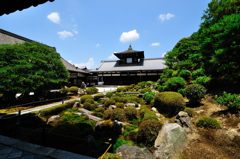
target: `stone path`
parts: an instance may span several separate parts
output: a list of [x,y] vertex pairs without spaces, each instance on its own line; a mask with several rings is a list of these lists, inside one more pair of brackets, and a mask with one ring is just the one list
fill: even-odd
[[0,135],[0,159],[92,159],[94,158],[82,155],[81,155],[58,149],[47,147],[45,147],[38,145],[25,142],[15,139],[9,137],[3,136]]
[[97,121],[104,120],[100,118],[90,114],[92,114],[92,112],[83,108],[79,108],[80,111],[84,113],[83,114],[87,115],[89,118],[90,119],[96,121]]
[[[31,113],[36,111],[40,111],[40,110],[56,106],[57,105],[63,104],[62,103],[62,101],[58,102],[55,102],[50,104],[39,106],[32,108],[24,110],[21,111],[22,116],[24,114],[26,114]],[[8,116],[15,115],[19,113],[17,112],[14,112],[10,113],[5,114],[7,115],[0,116],[0,119],[5,117]],[[76,98],[74,99],[64,100],[64,103],[73,101],[78,99],[80,98]]]

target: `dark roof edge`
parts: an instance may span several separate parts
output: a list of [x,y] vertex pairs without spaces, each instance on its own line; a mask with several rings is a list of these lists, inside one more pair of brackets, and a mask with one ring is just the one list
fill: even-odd
[[36,42],[36,41],[29,39],[19,35],[13,33],[2,29],[0,29],[0,33],[2,33],[16,38],[24,41],[31,42]]
[[[144,60],[164,60],[164,58],[144,58]],[[119,60],[102,60],[101,63],[106,62],[115,62]]]

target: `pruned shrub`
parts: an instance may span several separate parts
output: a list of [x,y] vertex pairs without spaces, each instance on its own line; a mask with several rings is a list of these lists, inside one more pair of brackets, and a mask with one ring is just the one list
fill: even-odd
[[114,93],[112,92],[107,92],[106,95],[106,97],[111,98],[112,97]]
[[75,94],[75,95],[79,93],[78,92],[79,87],[75,86],[72,86],[67,89],[68,91],[69,92]]
[[158,110],[159,112],[171,117],[172,116],[176,115],[179,111],[183,110],[186,103],[185,102],[183,97],[180,93],[174,92],[162,92],[158,94],[157,94],[154,99],[154,105]]
[[114,105],[116,105],[116,107],[120,108],[124,108],[124,103],[118,102]]
[[145,145],[149,147],[153,146],[154,142],[155,141],[162,126],[162,122],[161,124],[158,120],[146,120],[144,121],[140,124],[138,134],[137,139],[139,143],[143,143]]
[[125,92],[129,89],[127,87],[123,86],[117,88],[117,92]]
[[137,118],[137,112],[136,108],[132,106],[128,106],[128,107],[124,109],[126,117],[128,120],[132,120]]
[[93,101],[93,97],[90,95],[83,95],[80,100],[82,102],[80,103],[84,103],[87,99],[92,99]]
[[140,117],[141,121],[152,119],[150,120],[158,120],[158,118],[155,112],[151,111],[152,110],[147,107],[148,106],[142,105],[140,109]]
[[199,119],[196,124],[198,127],[208,128],[217,129],[221,128],[221,126],[219,122],[215,119],[210,117],[203,117]]
[[216,100],[219,104],[227,106],[229,110],[234,111],[238,111],[236,110],[240,109],[240,95],[236,94],[233,94],[224,92],[223,95],[217,97]]
[[179,72],[179,76],[183,78],[188,81],[191,80],[192,74],[189,70],[182,70]]
[[91,111],[92,110],[93,110],[98,106],[96,104],[89,102],[87,102],[87,101],[83,103],[83,108],[84,108]]
[[180,89],[184,88],[186,84],[186,81],[181,77],[173,77],[171,78],[170,78],[163,84],[165,92],[166,91],[178,91]]
[[89,94],[94,94],[98,92],[98,89],[95,87],[90,87],[86,88],[86,93]]
[[93,97],[95,101],[97,101],[102,98],[104,98],[104,94],[100,93],[97,94]]
[[185,89],[184,93],[185,95],[189,100],[190,107],[191,106],[198,105],[203,97],[205,96],[207,91],[205,87],[201,85],[197,84],[190,84],[192,85],[188,85]]
[[199,84],[205,86],[207,86],[211,80],[212,79],[208,76],[199,76],[201,77],[197,77],[194,81],[191,82],[194,84]]
[[151,91],[153,90],[149,87],[145,87],[147,88],[140,89],[140,93],[152,92]]
[[199,68],[201,69],[198,69],[192,72],[192,78],[195,79],[201,76],[204,76],[205,74],[205,70],[203,68]]
[[113,122],[114,120],[121,121],[126,121],[126,116],[124,110],[125,109],[117,108],[115,109],[108,109],[104,111],[104,115],[103,118],[106,119],[111,119]]
[[103,118],[105,109],[102,107],[97,107],[94,111],[92,115],[102,118]]
[[115,104],[115,101],[111,99],[109,99],[105,101],[104,104],[105,107],[109,107],[111,105]]
[[144,101],[148,104],[150,104],[153,99],[155,95],[155,93],[153,92],[148,92],[144,93],[143,97]]

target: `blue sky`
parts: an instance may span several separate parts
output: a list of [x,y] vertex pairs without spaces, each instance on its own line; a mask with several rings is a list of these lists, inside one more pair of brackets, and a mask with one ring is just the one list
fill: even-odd
[[85,65],[91,68],[95,68],[99,66],[101,60],[105,60],[114,59],[113,52],[123,51],[127,49],[129,44],[132,44],[133,49],[145,51],[145,58],[162,57],[164,53],[171,50],[174,46],[181,38],[186,37],[197,31],[201,22],[201,17],[210,0],[56,0],[53,2],[48,2],[37,7],[33,7],[7,15],[0,16],[0,28],[48,45],[55,47],[62,57],[78,66]]

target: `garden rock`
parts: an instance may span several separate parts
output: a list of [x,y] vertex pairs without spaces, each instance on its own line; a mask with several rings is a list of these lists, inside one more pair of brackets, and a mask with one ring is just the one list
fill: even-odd
[[52,116],[48,119],[47,124],[52,123],[59,119],[60,117],[60,115],[56,115]]
[[240,137],[240,132],[236,129],[230,129],[226,131],[226,134],[230,140],[234,140],[235,137]]
[[181,126],[176,123],[167,123],[169,124],[164,124],[162,128],[159,132],[157,139],[156,138],[154,146],[156,149],[154,153],[155,157],[161,159],[176,159],[180,157],[178,156],[182,151],[184,147],[186,144],[187,135],[185,130]]
[[137,146],[123,145],[121,146],[116,150],[119,155],[124,159],[156,159],[152,154],[150,151],[145,148],[141,148]]
[[181,111],[180,111],[176,117],[175,122],[179,124],[180,126],[190,128],[191,126],[191,120],[187,112]]

